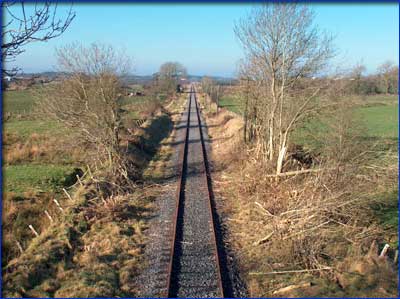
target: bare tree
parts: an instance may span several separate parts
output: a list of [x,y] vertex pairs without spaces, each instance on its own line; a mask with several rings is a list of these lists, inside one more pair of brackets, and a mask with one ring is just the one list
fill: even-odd
[[122,53],[118,52],[111,46],[100,44],[93,44],[87,47],[77,44],[71,44],[56,50],[60,69],[68,74],[62,82],[45,88],[40,96],[40,109],[52,118],[75,130],[80,135],[80,139],[94,146],[97,150],[96,158],[100,164],[108,168],[117,177],[123,177],[128,178],[128,174],[124,166],[123,154],[120,149],[121,112],[119,99],[122,95],[122,85],[119,78],[126,73],[129,68],[129,59]]
[[219,100],[221,96],[222,92],[221,91],[221,86],[217,84],[216,83],[212,78],[206,76],[204,77],[203,77],[201,82],[202,90],[205,93],[209,96],[210,100],[210,101],[215,103],[217,107],[217,111],[218,113],[219,104]]
[[235,27],[235,32],[245,51],[245,59],[241,72],[242,78],[248,78],[253,89],[251,97],[248,101],[247,121],[251,123],[252,135],[260,144],[267,160],[275,165],[277,174],[281,172],[283,162],[285,158],[290,134],[301,120],[314,110],[316,103],[316,97],[323,88],[314,84],[308,85],[303,83],[322,72],[333,55],[332,42],[332,37],[319,31],[313,23],[314,15],[307,7],[295,4],[270,3],[256,7],[246,19],[240,21]]
[[174,92],[180,79],[187,75],[186,69],[183,65],[178,62],[167,62],[162,64],[158,73],[156,77],[158,87],[161,91],[166,92],[170,94]]
[[[48,1],[44,2],[39,2],[27,5],[23,2],[15,1],[5,1],[0,4],[3,12],[4,23],[2,26],[2,59],[3,63],[14,62],[17,56],[25,51],[24,46],[32,42],[40,41],[44,42],[59,36],[68,28],[76,14],[72,10],[72,5],[68,10],[64,18],[58,17],[58,5]],[[19,69],[16,67],[9,69],[3,67],[2,73],[5,75],[14,76]]]
[[353,81],[352,88],[354,93],[356,94],[360,94],[362,91],[362,83],[363,75],[366,71],[366,66],[361,63],[363,62],[359,62],[353,67],[350,73],[351,80]]
[[397,81],[398,73],[398,67],[395,66],[393,62],[389,61],[386,61],[378,67],[378,75],[381,82],[381,84],[385,93],[390,93],[391,90],[393,86],[391,85],[395,85]]
[[204,76],[201,81],[201,83],[202,91],[207,94],[210,94],[211,92],[212,87],[214,84],[213,80],[209,77],[208,76]]

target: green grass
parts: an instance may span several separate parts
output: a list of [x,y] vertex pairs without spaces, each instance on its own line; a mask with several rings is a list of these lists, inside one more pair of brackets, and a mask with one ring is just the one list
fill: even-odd
[[[373,214],[376,219],[385,229],[397,234],[398,228],[398,189],[386,192],[377,196],[377,200],[371,206]],[[396,244],[391,244],[395,246],[394,247],[398,246],[396,238]]]
[[30,136],[35,133],[38,134],[48,134],[54,136],[61,134],[65,134],[66,130],[62,125],[54,121],[42,120],[11,120],[3,124],[3,129],[5,133],[15,134],[19,137],[25,138]]
[[[369,137],[394,138],[398,138],[398,110],[397,95],[373,95],[364,97],[364,100],[367,106],[359,107],[355,109],[355,116],[359,121],[363,123],[367,130]],[[244,107],[244,102],[236,95],[226,95],[221,98],[219,104],[226,109],[239,114],[243,113]],[[307,124],[308,127],[317,129],[320,125],[320,122]]]
[[[398,104],[392,104],[388,105],[363,106],[355,108],[353,117],[355,118],[355,122],[362,130],[363,138],[368,142],[381,144],[382,149],[392,148],[397,145],[398,139]],[[294,132],[293,137],[293,141],[310,149],[317,149],[323,145],[319,143],[319,140],[323,140],[322,135],[326,134],[327,126],[321,119],[313,119]]]
[[390,192],[385,193],[380,196],[380,204],[376,204],[373,208],[374,208],[375,214],[383,225],[387,227],[392,229],[397,230],[398,224],[398,191],[397,189]]
[[219,107],[224,108],[228,110],[238,114],[242,114],[244,110],[244,105],[239,97],[235,95],[228,95],[221,97],[219,101]]
[[129,85],[129,88],[133,91],[144,92],[144,88],[143,85],[139,84],[133,84]]
[[363,123],[367,130],[368,137],[391,138],[398,138],[398,104],[395,105],[381,106],[362,107],[355,109],[355,116]]
[[4,183],[4,190],[7,192],[13,192],[17,194],[20,194],[27,191],[57,191],[58,188],[69,185],[71,181],[71,174],[74,168],[72,166],[54,165],[26,164],[20,165],[12,165],[3,167]]
[[42,119],[37,119],[31,118],[35,105],[35,100],[32,94],[32,89],[16,91],[4,91],[3,102],[4,113],[12,113],[12,115],[21,115],[25,117],[22,119],[14,118],[14,117],[3,123],[3,129],[5,133],[15,134],[19,137],[24,138],[28,137],[34,133],[41,134],[49,134],[51,135],[64,134],[65,130],[58,122]]
[[369,95],[363,97],[364,104],[369,105],[375,105],[379,104],[386,105],[392,105],[397,103],[398,101],[398,95]]
[[133,104],[137,105],[145,103],[152,100],[152,97],[150,96],[135,96],[129,97],[127,96],[120,99],[120,103],[122,107],[127,105],[131,105]]
[[23,90],[19,91],[5,91],[3,94],[3,109],[4,113],[9,112],[13,114],[21,114],[25,115],[31,113],[34,107],[35,103],[34,97],[32,96],[32,92],[29,90]]
[[126,115],[126,118],[129,119],[139,119],[140,115],[139,117],[139,112],[136,110],[130,110],[132,111],[128,111]]

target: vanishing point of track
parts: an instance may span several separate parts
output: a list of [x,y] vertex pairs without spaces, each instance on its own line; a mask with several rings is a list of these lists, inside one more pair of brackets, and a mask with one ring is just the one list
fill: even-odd
[[195,90],[191,86],[187,110],[187,123],[185,128],[186,134],[180,153],[179,180],[176,197],[176,210],[173,222],[173,234],[167,283],[167,297],[224,297],[224,293],[220,267],[220,261],[218,253],[211,200],[212,200],[209,179],[209,173],[205,143],[204,142],[200,114],[197,102]]

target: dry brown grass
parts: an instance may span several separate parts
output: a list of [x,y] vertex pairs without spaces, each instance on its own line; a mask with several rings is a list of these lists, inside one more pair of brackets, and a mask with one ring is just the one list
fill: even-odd
[[15,258],[21,255],[17,242],[23,249],[27,248],[29,244],[36,236],[28,229],[28,225],[32,225],[39,233],[45,230],[51,223],[44,212],[46,210],[55,219],[57,218],[58,210],[52,201],[54,194],[45,194],[28,191],[23,193],[22,195],[17,195],[13,193],[5,193],[3,197],[3,212],[2,216],[3,228],[3,252],[2,261],[6,264]]
[[46,134],[41,134],[33,133],[28,138],[22,139],[15,135],[6,132],[4,136],[6,140],[3,142],[4,148],[4,160],[5,164],[11,165],[30,162],[50,163],[54,164],[59,162],[64,163],[67,161],[74,161],[75,163],[86,162],[90,161],[90,157],[87,153],[88,148],[82,147],[76,139],[74,135],[69,134],[62,137],[52,137]]
[[[365,168],[364,149],[351,147],[353,140],[335,147],[332,140],[329,155],[322,155],[318,166],[325,171],[280,178],[268,177],[268,165],[263,164],[260,151],[255,147],[247,147],[241,142],[242,134],[241,120],[225,111],[216,116],[208,114],[209,134],[213,137],[212,154],[218,173],[213,175],[216,190],[222,201],[219,205],[223,211],[230,235],[229,242],[236,253],[251,297],[274,296],[396,296],[397,282],[393,262],[386,258],[381,259],[377,257],[378,249],[369,254],[371,245],[377,240],[380,245],[388,239],[381,226],[372,220],[370,205],[379,189],[392,188],[396,185],[396,177],[392,173],[396,168],[396,159],[389,160],[387,165],[380,167],[371,166],[373,171]],[[290,271],[305,271],[307,272],[273,274],[273,272]],[[289,285],[294,287],[287,291],[277,291]],[[359,264],[365,270],[357,271]]]
[[[68,200],[61,202],[64,212],[53,210],[49,210],[55,220],[52,224],[47,218],[46,226],[42,226],[39,237],[33,238],[24,251],[20,256],[9,262],[4,273],[4,296],[40,297],[121,296],[134,296],[137,289],[131,278],[136,275],[140,268],[141,260],[140,256],[144,242],[144,236],[142,232],[146,226],[144,220],[150,215],[151,205],[146,198],[142,198],[141,192],[104,198],[94,197],[95,184],[87,180],[83,186],[78,188],[72,201]],[[10,207],[8,217],[12,216]],[[46,217],[37,217],[44,220]]]

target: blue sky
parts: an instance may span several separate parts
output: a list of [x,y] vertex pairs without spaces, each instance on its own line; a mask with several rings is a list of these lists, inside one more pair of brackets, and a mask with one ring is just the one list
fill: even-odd
[[[249,4],[163,4],[153,4],[149,5],[139,4],[75,4],[76,18],[66,32],[60,37],[45,43],[34,43],[26,46],[26,52],[18,57],[15,64],[21,67],[26,72],[54,70],[56,65],[54,54],[54,48],[75,41],[86,43],[101,42],[113,44],[118,48],[123,48],[132,59],[134,67],[133,72],[139,75],[154,73],[164,61],[179,61],[187,67],[189,73],[201,75],[205,74],[214,75],[235,76],[237,63],[243,54],[233,31],[234,22],[246,16],[253,6]],[[397,4],[311,4],[316,14],[315,22],[320,28],[336,35],[335,45],[339,51],[338,55],[331,63],[342,68],[348,68],[359,62],[364,62],[369,72],[373,72],[379,64],[387,60],[398,63],[399,51],[399,9]]]

